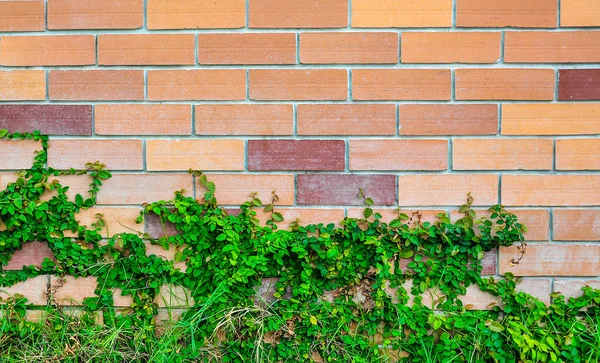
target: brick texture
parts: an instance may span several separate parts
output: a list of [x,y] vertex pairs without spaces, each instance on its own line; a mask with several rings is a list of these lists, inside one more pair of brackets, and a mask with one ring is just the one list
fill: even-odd
[[561,18],[560,21],[560,26],[567,27],[583,27],[600,26],[600,3],[594,0],[561,0],[560,5]]
[[451,75],[449,70],[421,69],[355,69],[352,74],[353,99],[358,100],[450,100],[451,96]]
[[551,170],[553,162],[553,144],[552,139],[456,139],[453,142],[453,168],[456,170]]
[[457,0],[456,17],[458,27],[510,27],[533,28],[553,28],[557,26],[558,10],[558,3],[553,0]]
[[563,101],[580,100],[600,100],[600,69],[561,69],[559,72],[558,95],[558,99]]
[[91,65],[96,62],[95,37],[87,35],[59,35],[55,36],[4,36],[0,38],[0,65],[9,66],[76,66]]
[[600,170],[600,139],[596,138],[594,139],[561,139],[556,141],[556,168],[559,170]]
[[[596,244],[551,244],[545,243],[543,244],[530,244],[527,248],[527,252],[525,256],[527,260],[517,265],[511,265],[510,260],[519,256],[515,246],[501,248],[500,253],[500,273],[512,272],[515,276],[596,276],[600,267],[600,245]],[[535,263],[527,263],[527,261],[535,261]]]
[[260,70],[251,70],[249,76],[249,91],[250,99],[255,100],[345,100],[348,94],[347,87],[347,71],[339,69],[331,70],[318,69],[306,70]]
[[443,170],[447,169],[448,163],[448,142],[444,140],[350,140],[349,145],[349,150],[350,170],[431,170]]
[[93,140],[76,140],[54,139],[49,141],[48,160],[48,165],[56,169],[84,169],[87,162],[93,162],[97,160],[105,164],[109,170],[143,170],[143,159],[142,140],[127,139],[111,140],[103,140],[99,139]]
[[27,132],[33,130],[40,130],[42,133],[50,135],[63,135],[88,136],[92,134],[92,106],[88,105],[4,105],[0,104],[0,128],[8,129],[12,131],[21,132]]
[[550,69],[458,69],[456,72],[456,100],[554,100],[555,80],[554,70]]
[[198,59],[200,64],[296,64],[296,37],[294,33],[242,33],[238,34],[232,33],[226,33],[222,34],[198,34]]
[[0,170],[25,169],[31,167],[32,163],[37,151],[42,150],[42,145],[38,142],[26,140],[0,140],[0,155],[2,155],[2,162],[0,165]]
[[[272,191],[276,191],[279,198],[277,205],[294,205],[294,185],[295,183],[293,174],[207,174],[209,180],[215,183],[216,187],[216,194],[219,204],[239,206],[250,199],[250,194],[256,191],[258,197],[265,203],[270,203],[272,195]],[[197,184],[196,187],[197,193],[204,193],[206,190],[201,186]]]
[[509,135],[577,135],[596,134],[600,133],[600,120],[597,115],[600,115],[600,104],[591,104],[504,104],[502,107],[502,134]]
[[141,28],[143,24],[143,0],[105,0],[101,1],[91,0],[48,0],[48,29],[134,29]]
[[248,170],[257,171],[282,170],[300,170],[323,171],[343,171],[345,166],[345,145],[344,141],[338,140],[248,140]]
[[398,33],[378,33],[374,32],[362,33],[346,33],[334,32],[332,33],[302,33],[300,36],[300,62],[306,64],[367,63],[397,63],[399,54],[398,41]]
[[441,135],[492,135],[497,133],[498,129],[498,106],[491,104],[482,105],[468,104],[456,104],[452,105],[430,104],[399,105],[400,125],[400,134],[407,136],[419,136],[424,135],[428,136]]
[[393,205],[397,203],[395,188],[395,181],[396,177],[393,175],[370,175],[314,174],[303,174],[297,176],[297,190],[296,203],[300,205],[364,205],[364,201],[358,197],[359,187],[364,190],[365,195],[373,199],[375,205]]
[[0,2],[0,31],[39,31],[43,30],[45,26],[44,13],[44,4],[43,0],[34,1],[26,0],[21,1],[8,1]]
[[302,104],[297,106],[297,132],[301,135],[394,135],[396,131],[396,109],[395,105],[387,104],[349,104],[337,105],[331,104],[327,105],[319,104]]
[[53,100],[76,101],[74,100],[95,101],[99,100],[108,101],[137,100],[143,100],[144,96],[144,76],[143,71],[135,70],[81,70],[57,71],[50,71],[49,80],[49,97]]
[[147,159],[147,169],[152,171],[163,170],[175,170],[186,171],[190,169],[201,170],[242,170],[244,167],[244,144],[243,140],[227,139],[220,140],[151,140],[147,141],[146,151]]
[[213,104],[211,105],[199,105],[195,106],[195,118],[196,134],[201,135],[291,135],[293,132],[293,105],[287,105],[266,104],[256,105],[227,105]]
[[541,31],[531,32],[511,32],[505,33],[505,47],[504,60],[508,63],[596,63],[600,61],[600,32],[594,31],[558,32],[557,33]]
[[399,177],[398,187],[399,203],[402,206],[450,206],[463,205],[466,201],[467,195],[470,191],[474,197],[474,205],[492,205],[498,202],[498,175],[474,174],[440,174],[438,175],[403,175]]
[[402,34],[402,63],[495,63],[500,59],[501,45],[501,34],[493,32],[411,32]]
[[192,106],[184,104],[154,104],[150,105],[130,104],[101,104],[95,106],[94,117],[95,115],[95,132],[99,135],[191,135],[191,124]]
[[327,1],[315,0],[288,0],[284,2],[277,0],[254,0],[249,2],[249,26],[252,28],[337,28],[346,27],[348,23],[348,2],[345,0],[331,0]]
[[592,206],[600,204],[600,194],[597,192],[600,187],[600,175],[504,175],[502,179],[502,204],[512,206]]
[[216,28],[242,28],[245,24],[245,4],[244,0],[222,0],[218,1],[204,0],[148,0],[147,5],[147,20],[149,29],[188,29],[201,28],[205,29]]
[[148,72],[148,99],[153,100],[165,101],[176,100],[244,100],[246,94],[245,87],[246,81],[245,72],[242,70],[152,70]]
[[400,1],[380,0],[354,0],[352,3],[352,27],[365,27],[369,28],[374,27],[449,27],[452,23],[452,0],[444,0]]
[[141,34],[131,35],[122,34],[118,35],[98,35],[98,65],[193,65],[195,62],[195,36],[192,34]]
[[0,101],[42,100],[44,100],[46,96],[46,85],[45,72],[38,70],[20,70],[6,71],[0,70]]
[[600,241],[600,211],[588,209],[557,209],[553,211],[553,222],[554,240],[561,241]]

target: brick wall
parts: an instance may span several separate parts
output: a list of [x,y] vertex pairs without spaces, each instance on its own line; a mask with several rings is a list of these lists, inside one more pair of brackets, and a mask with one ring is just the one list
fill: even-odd
[[[486,271],[494,275],[510,271],[528,277],[529,285],[547,294],[552,288],[564,293],[600,277],[600,1],[594,0],[189,0],[0,0],[0,127],[19,132],[38,129],[51,135],[49,165],[62,169],[82,167],[86,161],[102,160],[115,174],[98,196],[99,209],[112,223],[111,232],[121,232],[118,222],[130,226],[140,203],[171,197],[173,190],[184,188],[191,196],[203,193],[186,171],[191,167],[211,173],[221,203],[233,206],[246,200],[252,190],[267,200],[272,188],[278,191],[284,216],[307,223],[336,221],[359,213],[358,187],[363,187],[389,218],[395,206],[423,210],[426,217],[440,210],[455,211],[470,190],[481,208],[500,202],[517,212],[530,228],[527,238],[532,241],[524,263],[514,268],[507,263],[516,253],[512,247],[486,259]],[[12,180],[14,170],[29,167],[35,143],[0,141],[0,185]],[[31,245],[12,262],[13,269],[48,254],[40,245]],[[86,191],[88,182],[78,177],[64,177],[74,193]],[[81,221],[89,223],[95,213],[86,213]]]

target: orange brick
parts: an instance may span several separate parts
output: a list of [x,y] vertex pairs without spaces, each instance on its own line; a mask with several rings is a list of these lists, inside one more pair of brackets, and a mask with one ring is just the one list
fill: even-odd
[[134,29],[141,28],[143,24],[143,0],[105,0],[101,1],[93,0],[48,0],[48,29]]
[[149,29],[169,29],[218,28],[240,28],[244,27],[246,22],[245,5],[245,0],[221,0],[217,1],[209,0],[148,0],[147,7],[147,25]]
[[496,63],[500,59],[501,39],[501,32],[408,32],[402,34],[402,43],[401,47],[402,51],[402,63]]
[[504,61],[507,63],[595,63],[600,62],[600,31],[553,32],[541,31],[533,32],[505,32],[504,55]]
[[48,165],[56,169],[63,170],[72,168],[79,169],[85,169],[85,163],[99,161],[106,164],[108,170],[143,170],[143,159],[142,140],[124,139],[105,140],[95,139],[82,139],[78,140],[68,139],[53,139],[49,141],[48,158]]
[[0,70],[0,101],[34,100],[44,100],[46,97],[46,86],[45,71],[41,70],[25,70],[3,71]]
[[3,287],[0,291],[0,298],[7,299],[5,298],[13,296],[17,294],[23,295],[28,300],[27,302],[34,305],[43,306],[47,305],[46,293],[47,293],[48,275],[40,275],[42,276],[33,277],[9,287]]
[[60,35],[56,36],[5,36],[0,38],[0,65],[9,66],[61,66],[90,65],[95,64],[96,60],[95,49],[95,36],[89,35]]
[[574,279],[560,278],[554,280],[553,291],[558,292],[564,296],[567,300],[572,297],[578,297],[583,295],[582,287],[589,286],[595,289],[600,289],[600,280],[590,280]]
[[293,109],[292,105],[278,105],[272,104],[256,105],[252,104],[226,105],[199,105],[195,106],[195,118],[196,134],[201,135],[292,135],[293,131]]
[[244,100],[246,97],[246,72],[243,70],[152,70],[148,72],[148,100]]
[[[214,182],[216,187],[216,197],[219,203],[225,205],[233,205],[238,206],[250,200],[250,194],[256,192],[258,193],[257,197],[265,204],[271,203],[272,191],[275,190],[280,200],[275,205],[294,205],[294,200],[295,184],[294,175],[290,174],[207,174],[208,180]],[[197,183],[196,188],[197,194],[200,198],[206,190],[202,186]]]
[[249,2],[249,26],[252,28],[335,28],[346,27],[348,23],[348,2],[345,0],[331,0],[327,1],[315,0],[288,0],[284,2],[279,0],[253,0]]
[[504,175],[502,181],[502,204],[513,206],[591,206],[600,204],[600,175]]
[[161,170],[187,170],[191,169],[204,171],[209,170],[244,170],[245,147],[243,140],[225,139],[220,140],[148,140],[146,153],[147,159],[147,169],[152,171]]
[[42,149],[41,143],[35,141],[25,140],[0,140],[0,155],[2,155],[2,161],[0,164],[0,169],[8,170],[19,169],[28,169],[32,166],[34,157],[35,157],[37,151],[41,151]]
[[600,170],[600,139],[596,138],[594,139],[562,139],[556,141],[556,170]]
[[517,276],[597,276],[600,269],[600,244],[569,244],[541,243],[539,244],[529,244],[525,255],[520,264],[512,265],[510,261],[520,255],[517,250],[517,246],[505,247],[501,247],[500,252],[500,272],[503,276],[506,272],[511,272]]
[[249,85],[250,91],[250,98],[254,100],[343,100],[347,99],[347,71],[343,69],[323,69],[301,70],[287,70],[255,69],[250,71]]
[[301,104],[297,106],[297,131],[299,135],[394,135],[396,131],[396,109],[395,105],[389,104],[331,104],[327,105],[319,104]]
[[104,104],[95,106],[95,132],[99,135],[191,135],[191,105],[174,104]]
[[0,31],[4,31],[8,32],[13,31],[39,31],[44,30],[45,24],[45,20],[44,1],[37,1],[25,0],[23,1],[0,1]]
[[49,94],[51,100],[100,100],[104,101],[115,100],[144,100],[144,74],[142,70],[81,70],[65,71],[51,70],[49,77]]
[[198,34],[198,58],[200,64],[296,64],[296,35],[292,33],[224,33],[222,34]]
[[[282,222],[276,223],[280,229],[288,229],[291,224],[296,221],[302,226],[305,226],[311,224],[318,224],[322,223],[325,225],[332,223],[338,225],[344,218],[344,212],[343,208],[277,208],[276,206],[275,211],[279,212],[283,215],[284,219]],[[270,219],[271,214],[260,211],[257,211],[257,216],[263,225]]]
[[455,74],[456,80],[456,100],[554,100],[555,78],[554,69],[457,69]]
[[583,103],[581,104],[506,104],[502,105],[502,134],[509,135],[567,135],[596,134],[600,133],[600,104]]
[[367,63],[388,63],[393,64],[398,63],[399,52],[398,41],[398,33],[385,33],[369,32],[365,33],[351,32],[342,33],[340,32],[322,33],[302,33],[300,36],[300,62],[306,64]]
[[583,27],[600,26],[600,2],[593,0],[561,0],[560,5],[560,10],[561,14],[560,21],[560,26],[565,27]]
[[195,62],[195,35],[191,34],[110,34],[110,35],[98,35],[98,65],[193,65]]
[[450,70],[434,69],[356,69],[352,71],[352,97],[356,100],[450,100],[451,94],[451,77]]
[[[519,222],[525,225],[528,230],[524,234],[526,241],[545,241],[549,240],[549,229],[550,225],[549,218],[549,210],[533,209],[512,209],[508,211],[517,216]],[[457,209],[450,212],[453,222],[465,216],[464,213],[460,213]],[[477,208],[476,212],[478,217],[481,216],[490,217],[491,213],[486,209],[481,210]]]
[[428,175],[401,175],[398,182],[399,188],[399,206],[456,206],[464,204],[467,199],[467,194],[471,192],[475,205],[495,205],[498,201],[498,176],[490,174],[432,174]]
[[453,142],[453,170],[548,170],[552,169],[553,159],[553,141],[550,139],[455,139]]
[[445,170],[448,166],[448,142],[445,140],[368,140],[354,139],[349,141],[349,156],[350,170]]
[[352,0],[352,27],[451,27],[452,25],[452,0],[411,0],[405,1],[383,0]]
[[457,0],[456,14],[458,27],[514,27],[553,28],[557,26],[558,10],[557,1],[553,0]]
[[183,174],[171,174],[162,173],[158,174],[113,174],[112,178],[103,182],[103,186],[98,194],[98,204],[104,204],[108,205],[117,204],[133,204],[137,205],[147,202],[152,202],[162,200],[172,200],[175,196],[174,192],[180,190],[184,190],[184,195],[191,196],[193,191],[193,179],[191,175],[187,173]]
[[102,214],[107,226],[101,229],[100,235],[106,236],[112,236],[119,233],[135,233],[132,231],[144,232],[144,224],[136,224],[135,220],[140,214],[141,208],[133,207],[93,207],[86,210],[82,210],[75,216],[79,223],[79,224],[91,229],[95,227],[90,226],[98,221],[96,214]]
[[600,210],[587,210],[555,209],[553,212],[553,239],[559,241],[563,240],[584,241],[600,241]]
[[471,104],[407,104],[405,105],[399,105],[400,129],[400,135],[492,135],[497,133],[498,129],[498,106],[490,104],[481,105]]

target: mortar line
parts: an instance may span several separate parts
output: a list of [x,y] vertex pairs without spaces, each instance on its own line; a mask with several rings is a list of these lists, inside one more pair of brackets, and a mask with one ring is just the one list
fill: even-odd
[[394,104],[395,108],[395,122],[396,120],[395,129],[395,136],[400,137],[400,130],[401,126],[400,121],[400,105],[398,104]]
[[143,3],[143,8],[142,21],[143,19],[142,29],[146,31],[148,30],[147,19],[147,0],[144,0]]

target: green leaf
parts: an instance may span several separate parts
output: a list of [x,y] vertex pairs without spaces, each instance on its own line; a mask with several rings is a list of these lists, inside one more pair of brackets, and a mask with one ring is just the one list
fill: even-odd
[[282,214],[278,212],[273,212],[272,215],[272,219],[277,222],[280,222],[284,220],[284,218]]
[[314,316],[310,316],[310,321],[312,325],[317,325],[318,321],[316,317]]
[[79,194],[77,194],[75,198],[75,202],[76,206],[80,208],[83,204],[84,201],[82,196]]
[[504,327],[500,323],[496,321],[492,321],[488,320],[485,325],[492,331],[496,332],[500,332],[504,331]]
[[98,178],[102,180],[105,180],[111,178],[112,174],[109,171],[105,170],[99,170],[97,174]]
[[8,134],[8,130],[6,129],[0,129],[0,138],[3,138]]
[[373,210],[370,208],[366,208],[363,213],[364,213],[364,217],[367,218],[368,218],[373,215]]

